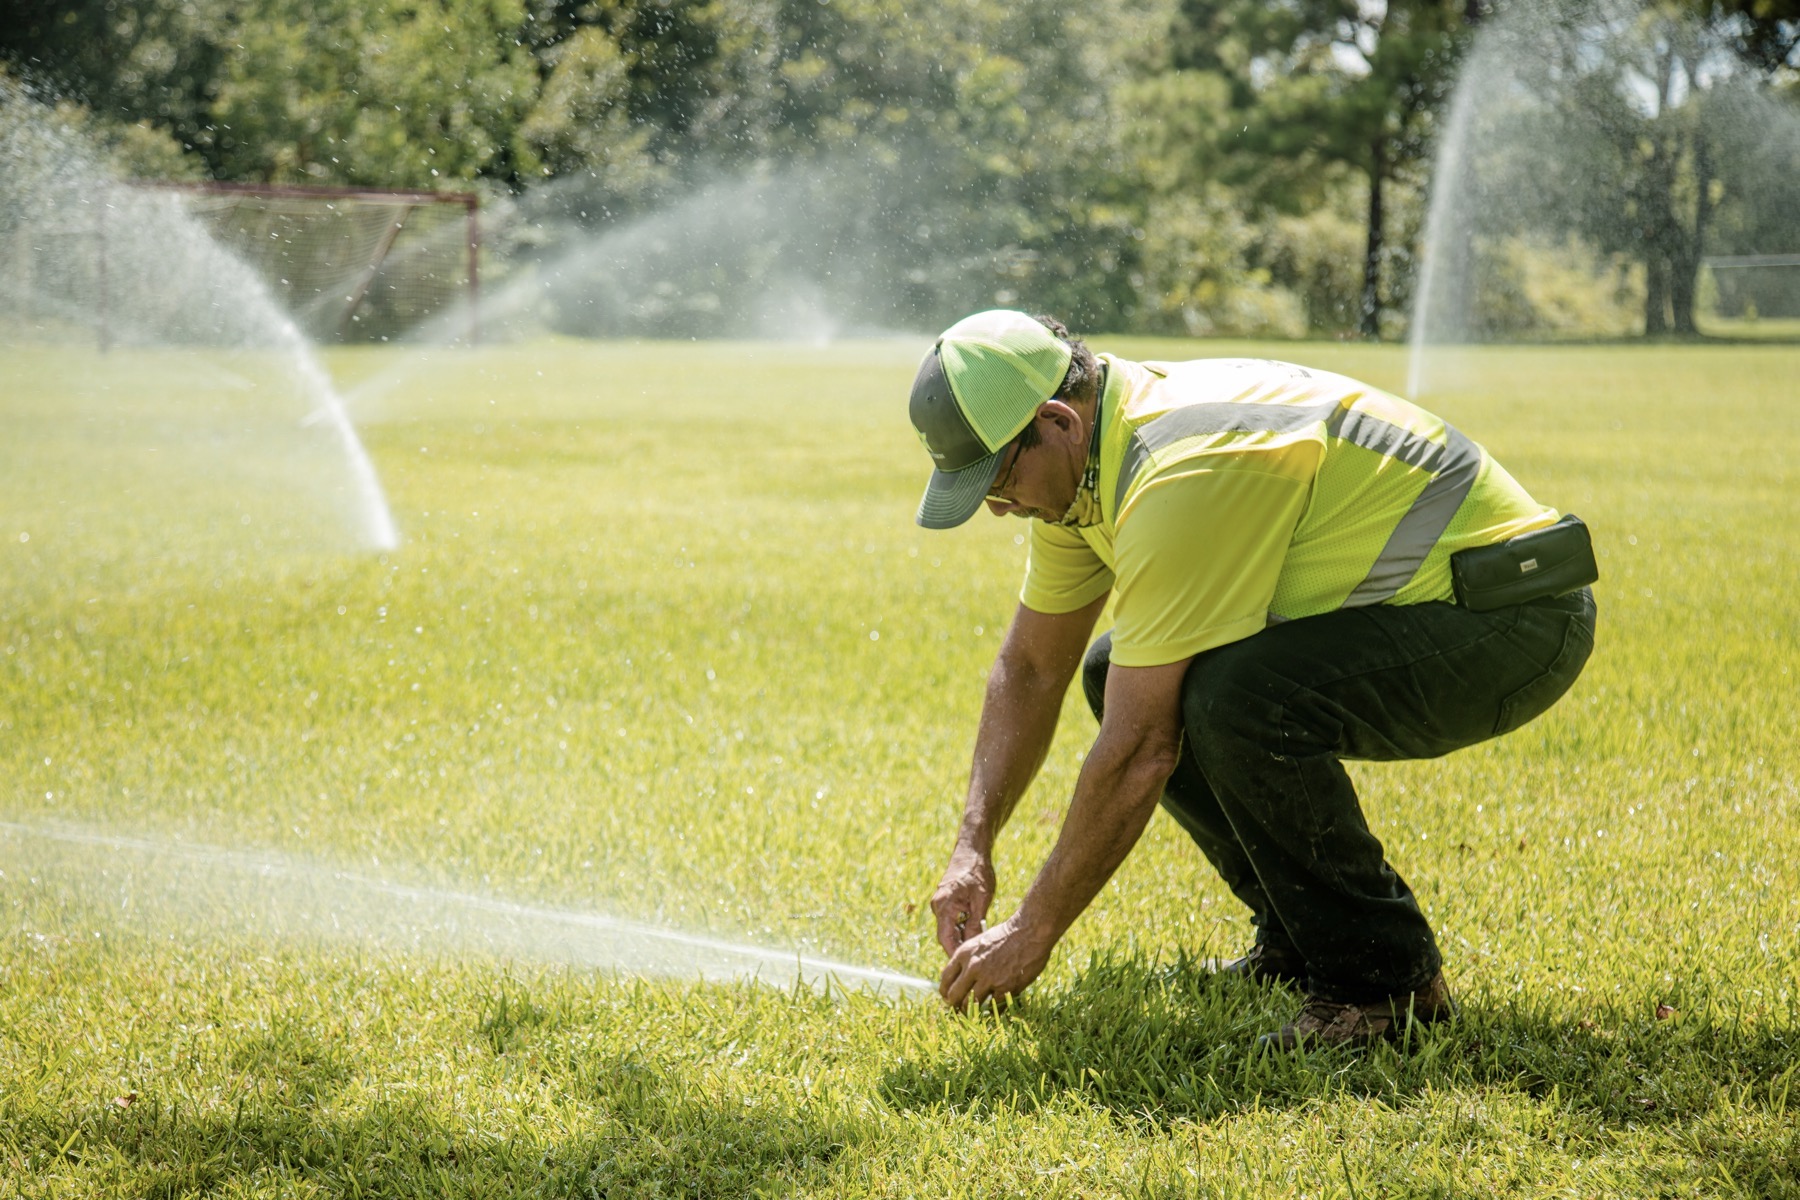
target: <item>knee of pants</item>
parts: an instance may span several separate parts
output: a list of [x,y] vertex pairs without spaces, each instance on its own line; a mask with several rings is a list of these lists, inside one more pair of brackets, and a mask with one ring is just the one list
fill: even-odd
[[1268,670],[1242,641],[1199,656],[1190,668],[1183,683],[1183,718],[1188,746],[1205,773],[1211,765],[1242,762],[1248,755],[1280,755],[1284,753],[1287,692],[1292,690]]
[[1110,663],[1111,634],[1109,630],[1094,641],[1086,653],[1082,668],[1082,681],[1085,698],[1096,719],[1101,720],[1103,716],[1105,685]]

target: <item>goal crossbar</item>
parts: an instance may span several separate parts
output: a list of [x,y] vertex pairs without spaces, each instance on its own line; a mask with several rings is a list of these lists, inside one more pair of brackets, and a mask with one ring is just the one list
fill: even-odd
[[[466,280],[466,325],[462,333],[472,345],[479,340],[479,257],[480,253],[479,198],[475,192],[218,181],[132,180],[126,185],[134,189],[253,204],[293,204],[323,212],[336,210],[337,204],[386,207],[394,210],[373,237],[344,261],[335,263],[340,275],[314,302],[330,299],[337,313],[334,332],[340,338],[348,337],[354,323],[359,321],[370,291],[389,263],[389,256],[417,211],[428,208],[461,207],[463,228],[460,249]],[[255,246],[245,245],[239,248],[254,251]]]

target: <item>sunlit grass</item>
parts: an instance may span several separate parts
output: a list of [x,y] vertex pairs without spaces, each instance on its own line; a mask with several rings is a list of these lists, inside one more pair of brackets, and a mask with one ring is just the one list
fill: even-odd
[[1793,342],[1796,338],[1800,338],[1800,317],[1731,317],[1697,314],[1697,323],[1702,333],[1709,336],[1739,338],[1743,339]]
[[[1490,448],[1541,498],[1591,522],[1601,563],[1599,651],[1571,697],[1518,735],[1435,762],[1356,768],[1375,827],[1437,923],[1466,1019],[1399,1054],[1267,1056],[1248,1046],[1295,998],[1203,983],[1184,963],[1245,942],[1244,915],[1162,817],[1023,1003],[1007,1017],[957,1020],[930,1003],[569,971],[537,951],[384,942],[379,905],[286,936],[235,911],[247,887],[139,857],[0,832],[0,1195],[849,1194],[1455,1195],[1800,1194],[1793,1116],[1800,919],[1795,675],[1800,669],[1798,350],[1744,346],[1460,351],[1428,403]],[[276,485],[191,443],[209,393],[242,394],[247,364],[196,355],[6,352],[0,395],[0,821],[236,850],[375,877],[627,918],[933,977],[939,960],[923,908],[952,837],[983,674],[1015,601],[1023,526],[983,519],[950,534],[911,525],[925,466],[902,409],[919,346],[553,344],[462,352],[341,351],[330,360],[389,490],[403,544],[385,555],[356,551],[353,519]],[[1071,698],[1061,741],[1001,844],[1003,912],[1051,842],[1092,723]],[[1269,352],[1401,387],[1402,353],[1365,346],[1251,347],[1098,340],[1131,355]],[[117,404],[190,430],[179,472],[123,454]],[[255,438],[257,462],[280,459],[280,421]],[[256,542],[283,519],[305,535]]]

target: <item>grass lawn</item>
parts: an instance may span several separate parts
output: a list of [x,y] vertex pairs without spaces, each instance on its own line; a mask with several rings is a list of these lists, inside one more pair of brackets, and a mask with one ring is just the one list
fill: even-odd
[[[434,354],[355,348],[327,356],[390,496],[401,545],[365,551],[339,456],[283,389],[284,363],[216,352],[0,350],[0,1198],[118,1196],[1800,1196],[1800,700],[1800,424],[1795,347],[1560,347],[1466,350],[1428,405],[1488,446],[1537,497],[1589,520],[1601,563],[1599,648],[1575,692],[1524,731],[1439,761],[1355,768],[1372,822],[1436,923],[1465,1017],[1401,1049],[1285,1055],[1250,1048],[1296,1006],[1294,995],[1203,981],[1187,964],[1246,945],[1246,917],[1165,815],[1012,1011],[962,1019],[914,990],[788,987],[802,956],[933,978],[940,963],[925,905],[952,840],[983,678],[1015,602],[1024,526],[984,519],[947,534],[911,524],[926,465],[902,409],[918,343],[831,346],[553,343]],[[1003,915],[1052,841],[1093,723],[1072,696],[1056,748],[999,846]],[[1146,358],[1266,352],[1401,387],[1404,353],[1389,347],[1159,343],[1098,338],[1096,346]],[[701,945],[658,942],[644,928],[775,950],[757,983]]]

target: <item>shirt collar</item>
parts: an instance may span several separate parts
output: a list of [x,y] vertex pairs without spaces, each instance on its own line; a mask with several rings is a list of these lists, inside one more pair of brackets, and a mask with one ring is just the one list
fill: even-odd
[[1100,373],[1091,423],[1090,440],[1085,468],[1074,499],[1062,519],[1055,524],[1067,528],[1078,528],[1096,525],[1103,519],[1098,499],[1097,486],[1101,462],[1101,435],[1109,370],[1109,364],[1101,360]]

